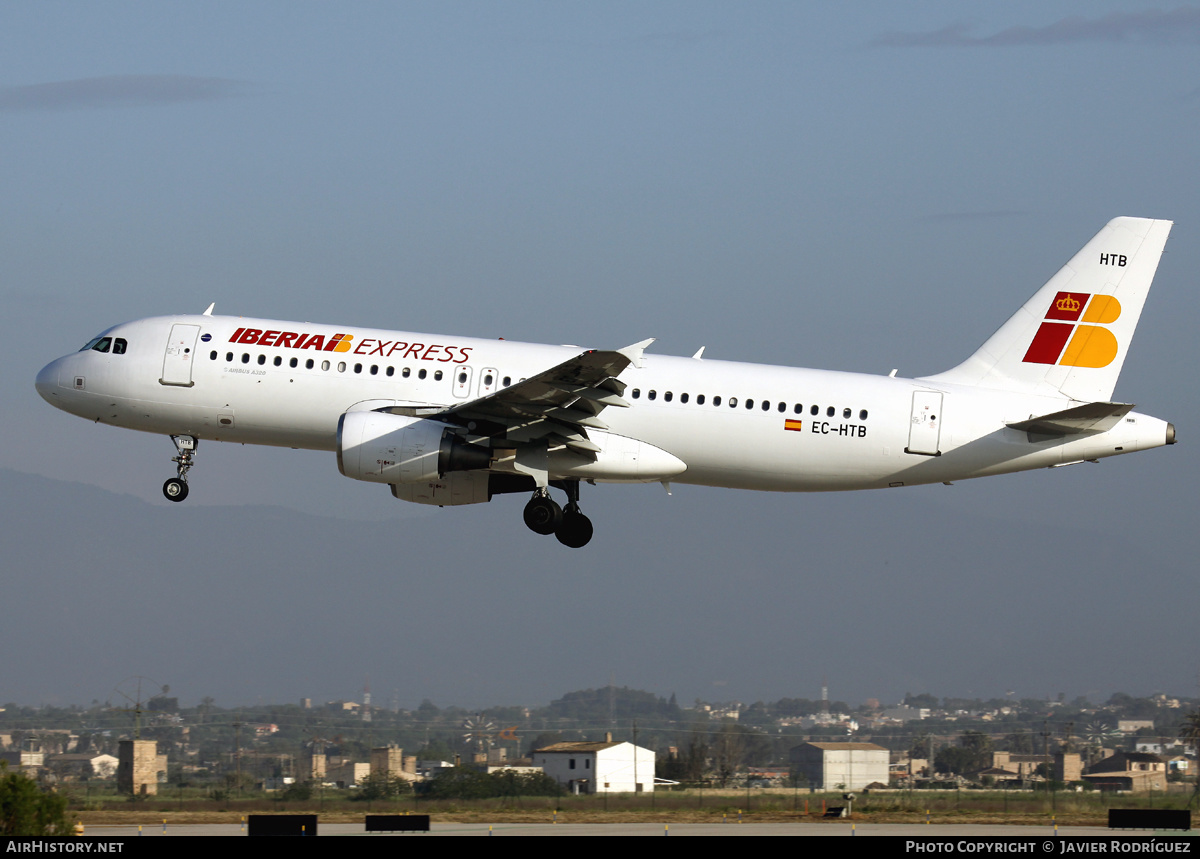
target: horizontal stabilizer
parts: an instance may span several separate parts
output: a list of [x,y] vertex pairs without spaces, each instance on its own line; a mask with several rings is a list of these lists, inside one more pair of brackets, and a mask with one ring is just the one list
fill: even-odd
[[1104,432],[1112,428],[1128,413],[1134,408],[1133,404],[1102,402],[1094,402],[1017,422],[1006,424],[1011,428],[1036,434],[1052,436],[1063,436],[1075,434]]

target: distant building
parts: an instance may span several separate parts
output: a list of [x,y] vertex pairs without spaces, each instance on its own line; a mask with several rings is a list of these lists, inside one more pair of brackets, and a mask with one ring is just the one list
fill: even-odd
[[530,754],[531,763],[574,793],[635,792],[653,792],[655,775],[655,752],[626,742],[614,742],[610,738],[603,742],[562,742],[538,749]]
[[8,763],[11,768],[22,770],[29,774],[44,765],[45,753],[41,751],[7,751],[0,754],[0,760]]
[[412,781],[417,779],[417,758],[413,756],[403,756],[403,749],[393,746],[372,749],[370,755],[370,771],[372,775],[383,775],[391,777],[397,777]]
[[158,783],[166,781],[167,765],[167,756],[158,754],[156,740],[121,740],[118,745],[117,785],[120,793],[132,795],[156,795]]
[[359,784],[362,780],[370,775],[371,771],[370,764],[363,762],[344,762],[333,765],[327,765],[326,774],[327,781],[335,783],[339,788],[348,788]]
[[871,743],[808,742],[794,748],[790,752],[791,763],[806,778],[809,785],[819,789],[857,790],[876,782],[887,784],[889,772],[889,751],[884,747]]
[[1158,790],[1165,790],[1167,782],[1167,763],[1157,755],[1137,752],[1118,752],[1092,766],[1082,779],[1102,789],[1135,791]]
[[118,758],[107,754],[83,753],[48,755],[44,765],[61,780],[66,781],[95,778],[102,779],[110,778],[116,773],[119,762]]

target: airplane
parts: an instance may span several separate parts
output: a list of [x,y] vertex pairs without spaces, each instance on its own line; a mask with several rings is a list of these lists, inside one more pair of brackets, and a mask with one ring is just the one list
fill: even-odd
[[[40,370],[35,388],[53,406],[88,420],[171,437],[177,473],[162,486],[167,500],[183,501],[200,439],[332,451],[343,476],[389,486],[396,499],[441,507],[481,503],[501,494],[529,493],[522,519],[531,530],[577,549],[591,540],[594,526],[580,509],[580,483],[675,483],[785,492],[878,489],[937,483],[1078,463],[1176,443],[1174,425],[1110,400],[1173,222],[1122,217],[1112,220],[971,356],[945,373],[911,378],[731,362],[646,353],[653,339],[609,350],[213,315],[213,304],[203,314],[148,318],[115,326]],[[551,487],[565,492],[565,507],[550,497]]]

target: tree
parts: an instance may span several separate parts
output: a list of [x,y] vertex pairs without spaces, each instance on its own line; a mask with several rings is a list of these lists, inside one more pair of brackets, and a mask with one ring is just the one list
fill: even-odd
[[990,766],[992,759],[992,743],[991,738],[979,731],[968,730],[959,736],[959,745],[940,749],[937,753],[935,765],[938,772],[949,772],[961,774],[980,771]]
[[[1186,714],[1180,727],[1179,738],[1185,742],[1192,745],[1198,761],[1200,761],[1200,710]],[[1200,796],[1200,774],[1198,774],[1196,780],[1192,798],[1188,802],[1189,808]]]
[[370,801],[412,794],[413,790],[412,784],[406,779],[402,777],[385,773],[373,773],[358,780],[360,790],[353,799],[365,801]]
[[906,693],[904,701],[905,705],[910,707],[919,708],[936,709],[939,704],[939,699],[935,696],[929,693],[924,693],[917,695]]
[[8,772],[7,762],[0,762],[0,835],[8,836],[53,835],[71,835],[71,825],[67,818],[67,798],[50,792],[41,790],[33,780],[19,772]]
[[733,777],[741,764],[745,753],[744,731],[738,731],[738,726],[728,722],[722,725],[721,730],[714,735],[712,749],[715,776],[720,787],[724,788]]
[[1179,738],[1186,743],[1191,744],[1199,759],[1200,757],[1200,711],[1195,711],[1191,713],[1186,714],[1180,727]]

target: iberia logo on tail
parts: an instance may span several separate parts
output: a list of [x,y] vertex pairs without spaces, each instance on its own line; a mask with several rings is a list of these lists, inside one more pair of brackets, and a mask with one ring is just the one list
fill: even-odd
[[1115,322],[1121,314],[1120,302],[1112,296],[1059,292],[1052,301],[1038,330],[1023,360],[1024,363],[1055,364],[1062,366],[1101,368],[1110,364],[1117,355],[1118,345],[1116,338],[1108,328],[1102,326]]

